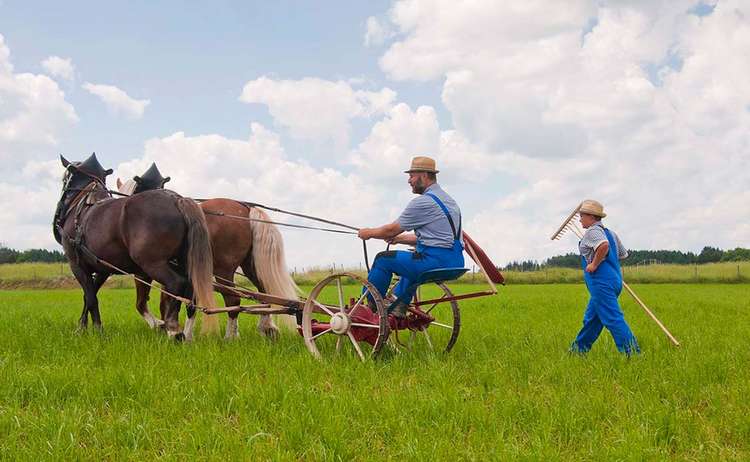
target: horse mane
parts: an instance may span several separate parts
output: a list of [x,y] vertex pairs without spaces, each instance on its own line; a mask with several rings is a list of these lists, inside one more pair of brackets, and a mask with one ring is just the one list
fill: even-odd
[[131,178],[124,183],[118,188],[120,193],[126,194],[128,195],[132,195],[137,185],[137,184],[134,179]]

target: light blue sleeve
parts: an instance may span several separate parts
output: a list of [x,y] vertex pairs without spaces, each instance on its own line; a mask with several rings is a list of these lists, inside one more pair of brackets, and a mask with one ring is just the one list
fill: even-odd
[[610,233],[612,233],[615,240],[616,246],[617,244],[618,257],[621,261],[622,260],[628,257],[629,255],[627,250],[622,243],[619,237],[620,236],[613,232]]
[[420,196],[413,199],[407,206],[398,218],[397,221],[403,230],[410,231],[423,226],[433,221],[434,219],[433,215],[434,215],[432,199],[424,196]]
[[602,242],[608,242],[605,232],[598,226],[592,226],[586,230],[580,244],[580,247],[588,249],[593,252]]

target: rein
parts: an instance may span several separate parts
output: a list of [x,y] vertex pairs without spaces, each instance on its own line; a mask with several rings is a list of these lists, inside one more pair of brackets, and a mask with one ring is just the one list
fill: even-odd
[[[235,201],[249,208],[255,207],[292,216],[298,217],[345,228],[351,231],[320,227],[311,226],[274,221],[226,214],[222,212],[204,211],[204,214],[224,217],[233,219],[264,223],[300,229],[309,229],[340,234],[357,235],[360,228],[346,224],[322,218],[290,211],[257,203],[244,201]],[[366,241],[362,239],[364,260],[368,273],[370,272],[370,266]],[[123,197],[130,197],[130,195],[119,192],[120,191],[106,190],[111,194]],[[190,198],[199,203],[207,201],[210,199],[196,198]]]
[[279,222],[254,218],[226,214],[222,212],[217,212],[208,210],[204,210],[204,214],[242,220],[271,224],[295,228],[317,230],[335,233],[356,235],[358,233],[351,231],[340,230],[329,228],[325,228]]

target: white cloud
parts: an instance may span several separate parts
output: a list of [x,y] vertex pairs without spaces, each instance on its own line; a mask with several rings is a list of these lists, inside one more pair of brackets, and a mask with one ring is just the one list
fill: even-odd
[[41,63],[43,68],[53,77],[58,77],[69,81],[74,79],[74,67],[70,58],[63,58],[56,56],[50,56]]
[[48,148],[57,144],[61,133],[67,128],[78,121],[75,110],[65,99],[64,93],[55,82],[46,76],[27,73],[15,73],[10,58],[10,49],[6,46],[3,36],[0,34],[0,159],[5,167],[11,168],[18,167],[28,156],[32,156],[41,148]]
[[98,97],[107,106],[109,110],[116,114],[122,114],[131,119],[138,119],[142,117],[146,108],[150,103],[149,99],[138,100],[131,97],[124,91],[115,86],[85,82],[82,87],[90,93]]
[[393,177],[395,173],[403,171],[413,156],[422,155],[429,155],[434,157],[438,149],[440,134],[436,115],[434,109],[428,106],[422,106],[413,111],[405,103],[399,103],[390,110],[384,119],[376,123],[368,136],[350,156],[349,162],[360,169],[367,171],[369,175],[379,176],[384,178]]
[[[467,217],[467,229],[472,229],[499,260],[541,258],[562,251],[574,251],[571,242],[549,243],[549,235],[573,206],[586,197],[601,199],[612,214],[608,220],[627,243],[638,248],[675,248],[699,250],[703,245],[746,246],[750,240],[746,214],[742,213],[750,182],[750,84],[744,76],[750,74],[750,62],[741,58],[750,55],[750,10],[740,1],[719,2],[711,15],[699,18],[687,12],[695,2],[526,2],[509,5],[478,1],[468,5],[445,1],[397,0],[388,15],[399,35],[380,59],[381,68],[393,79],[414,81],[444,79],[442,100],[452,117],[455,129],[440,131],[442,164],[468,172],[484,166],[487,178],[484,210]],[[494,174],[512,183],[506,188],[491,185]]]
[[0,35],[0,160],[1,164],[0,199],[0,241],[15,248],[42,247],[51,247],[54,242],[51,232],[51,220],[60,189],[61,168],[54,169],[52,163],[41,159],[49,159],[49,153],[58,145],[65,134],[78,120],[75,110],[65,99],[65,95],[56,82],[44,75],[16,72],[10,60],[11,55],[2,35]]
[[261,77],[245,84],[240,98],[241,102],[265,104],[277,124],[287,129],[292,136],[300,139],[318,141],[332,140],[339,148],[348,146],[351,119],[358,117],[364,118],[383,113],[389,109],[396,97],[396,93],[388,88],[375,92],[354,89],[348,82],[306,78],[299,80],[274,80],[267,77]]
[[[186,136],[182,131],[166,137],[147,140],[143,157],[119,165],[113,177],[120,177],[123,181],[145,171],[152,162],[156,162],[163,175],[172,177],[167,187],[187,196],[198,197],[229,197],[327,218],[357,226],[373,223],[378,217],[380,192],[357,174],[347,174],[331,169],[321,169],[302,163],[292,161],[287,158],[278,135],[259,124],[252,123],[250,136],[247,140],[231,139],[218,135]],[[356,237],[287,228],[282,227],[289,265],[299,268],[322,264],[358,262],[361,255],[361,245]],[[301,223],[295,218],[281,214],[270,212],[275,221]],[[304,221],[306,225],[316,224]]]
[[365,46],[377,46],[381,45],[394,36],[395,32],[391,28],[389,22],[382,21],[375,17],[369,17],[366,21],[366,32],[364,38],[364,42]]

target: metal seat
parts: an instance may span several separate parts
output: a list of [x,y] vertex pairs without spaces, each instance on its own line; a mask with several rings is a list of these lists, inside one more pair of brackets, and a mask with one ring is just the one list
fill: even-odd
[[457,279],[468,271],[468,268],[458,267],[453,268],[440,268],[427,271],[421,274],[419,278],[415,281],[413,285],[420,285],[431,282],[442,282]]

